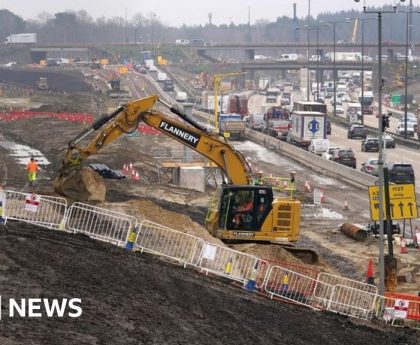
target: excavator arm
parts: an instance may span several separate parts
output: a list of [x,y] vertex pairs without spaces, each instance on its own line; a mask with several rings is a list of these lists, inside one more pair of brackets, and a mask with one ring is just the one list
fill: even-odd
[[[209,132],[198,123],[177,109],[161,101],[172,112],[188,123],[182,122],[154,108],[159,99],[156,95],[133,101],[119,107],[111,114],[103,116],[94,122],[91,126],[69,142],[67,152],[58,178],[54,183],[55,190],[60,194],[79,199],[78,195],[87,195],[88,186],[84,186],[82,181],[87,181],[79,177],[82,163],[90,156],[95,154],[105,146],[117,139],[122,135],[137,130],[138,124],[142,121],[205,156],[217,165],[225,175],[229,184],[247,185],[251,183],[251,171],[246,161],[240,153],[232,148],[224,138]],[[94,138],[84,145],[79,144],[95,131],[99,131]]]

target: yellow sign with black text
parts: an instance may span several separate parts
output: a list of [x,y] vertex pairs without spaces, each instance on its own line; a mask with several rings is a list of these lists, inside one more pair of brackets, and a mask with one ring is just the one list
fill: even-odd
[[[414,184],[393,184],[389,185],[390,205],[390,218],[393,220],[407,219],[418,218],[418,214],[416,202],[416,197]],[[371,219],[374,221],[379,221],[379,186],[369,186],[369,195]],[[384,218],[386,218],[385,202],[383,201]]]

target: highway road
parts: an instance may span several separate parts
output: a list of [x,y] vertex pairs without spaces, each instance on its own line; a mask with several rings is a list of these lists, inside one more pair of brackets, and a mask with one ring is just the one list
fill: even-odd
[[[331,146],[336,146],[346,148],[352,148],[356,155],[357,166],[356,169],[360,170],[363,162],[369,158],[377,158],[378,154],[375,152],[361,152],[361,139],[347,139],[347,129],[333,124],[332,127],[332,134],[328,136]],[[420,193],[420,154],[419,150],[402,146],[397,144],[395,149],[384,149],[384,160],[390,162],[406,162],[412,164],[416,175],[416,192]],[[265,95],[255,95],[250,99],[249,106],[249,112],[261,112],[261,105],[264,103]],[[373,115],[365,116],[365,123],[370,126],[377,127],[378,119]],[[392,118],[390,127],[392,132],[394,132],[398,121],[396,118]],[[295,102],[301,96],[297,93],[294,97]],[[346,104],[343,105],[346,111]],[[331,109],[330,104],[328,109]],[[345,117],[345,115],[341,115],[340,116]]]

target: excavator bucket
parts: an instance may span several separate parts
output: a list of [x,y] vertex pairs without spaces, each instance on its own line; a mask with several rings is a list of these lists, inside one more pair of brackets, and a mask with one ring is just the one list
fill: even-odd
[[65,174],[61,174],[53,183],[54,190],[59,194],[80,201],[105,201],[106,187],[102,177],[91,169],[86,167],[78,169]]

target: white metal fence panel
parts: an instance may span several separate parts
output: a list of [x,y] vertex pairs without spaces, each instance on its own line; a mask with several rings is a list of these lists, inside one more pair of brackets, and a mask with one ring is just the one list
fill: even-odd
[[420,329],[420,302],[411,297],[396,294],[397,296],[389,297],[391,296],[383,296],[377,295],[376,301],[375,316],[382,321],[392,325],[405,326]]
[[357,318],[368,320],[375,316],[376,294],[350,287],[342,285],[335,285],[332,289],[332,293],[328,303],[327,310]]
[[269,271],[265,281],[265,291],[273,298],[274,296],[283,299],[315,309],[321,309],[317,299],[312,297],[317,281],[313,278],[279,266],[272,266]]
[[201,244],[202,240],[197,237],[178,231],[150,221],[144,220],[139,226],[136,242],[136,249],[169,258],[185,264],[197,265],[199,258],[197,255],[197,249]]
[[51,229],[62,229],[64,225],[63,221],[67,208],[67,202],[65,198],[41,195],[37,195],[38,199],[36,201],[38,205],[32,204],[32,212],[27,206],[27,198],[33,196],[33,194],[6,190],[4,192],[6,196],[6,201],[4,207],[4,216],[6,220],[10,219],[22,221]]
[[257,257],[250,255],[222,246],[205,242],[202,242],[201,250],[199,256],[199,260],[198,267],[207,272],[226,277],[244,284],[251,279],[255,280],[258,275],[258,271],[261,260]]
[[377,294],[377,287],[373,285],[333,275],[328,273],[322,272],[318,275],[317,284],[314,292],[314,296],[320,300],[322,300],[325,305],[327,305],[333,292],[333,286],[340,285],[359,290],[372,294]]
[[125,244],[131,229],[137,224],[137,219],[134,217],[106,209],[97,207],[77,202],[69,206],[66,216],[66,230],[76,233],[78,232],[86,234],[91,237],[102,241],[114,243],[118,246]]

